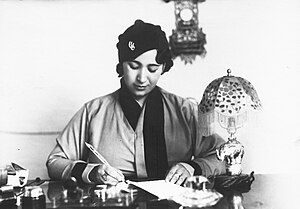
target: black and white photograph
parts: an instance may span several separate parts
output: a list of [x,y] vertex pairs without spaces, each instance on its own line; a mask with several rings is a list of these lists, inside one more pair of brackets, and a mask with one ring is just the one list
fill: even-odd
[[299,119],[300,115],[300,0],[86,0],[0,0],[0,208],[30,209],[79,208],[178,209],[198,208],[217,209],[299,209],[300,143]]

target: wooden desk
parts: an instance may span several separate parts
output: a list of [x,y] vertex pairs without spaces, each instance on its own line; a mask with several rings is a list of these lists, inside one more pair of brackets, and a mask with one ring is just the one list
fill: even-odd
[[299,201],[300,195],[299,191],[300,185],[299,179],[300,175],[298,174],[262,174],[258,175],[255,175],[255,180],[252,184],[250,191],[242,194],[243,196],[243,205],[245,209],[299,209],[300,207]]
[[[233,209],[235,208],[232,200],[240,197],[242,200],[242,206],[246,209],[283,209],[287,208],[292,209],[300,208],[300,204],[298,204],[300,183],[296,175],[284,175],[262,174],[256,174],[255,179],[251,186],[251,191],[244,193],[232,193],[224,194],[224,196],[217,205],[208,208],[211,209]],[[178,209],[179,205],[173,202],[164,200],[156,201],[156,197],[148,193],[139,190],[135,202],[126,208],[153,209],[174,209]],[[47,204],[51,209],[51,203],[48,198]],[[48,192],[48,197],[53,192],[54,191]],[[57,187],[54,193],[58,192]],[[51,190],[56,188],[53,188],[50,187]],[[242,209],[241,207],[238,209]]]
[[[284,208],[293,209],[300,208],[300,205],[298,199],[300,198],[299,193],[300,184],[297,175],[277,175],[255,174],[255,180],[251,186],[251,190],[243,193],[235,192],[223,193],[224,197],[214,206],[210,207],[206,207],[206,209],[286,209]],[[156,197],[142,190],[138,190],[138,192],[134,194],[134,197],[121,197],[119,200],[115,199],[114,202],[110,200],[103,202],[98,199],[97,201],[91,201],[91,196],[93,189],[93,187],[86,185],[81,188],[84,194],[87,198],[80,202],[78,200],[74,195],[73,199],[69,198],[68,202],[64,202],[61,198],[64,189],[61,182],[46,181],[45,183],[41,185],[47,198],[46,199],[47,209],[58,208],[78,209],[81,208],[119,208],[142,209],[177,209],[181,206],[173,201],[163,200],[158,201]],[[18,209],[22,209],[19,205]],[[240,204],[237,202],[241,200]]]

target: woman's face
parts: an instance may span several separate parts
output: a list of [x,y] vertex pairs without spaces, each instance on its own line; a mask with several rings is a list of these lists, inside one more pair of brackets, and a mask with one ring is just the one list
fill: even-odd
[[123,63],[124,82],[129,90],[133,95],[136,100],[141,104],[143,103],[147,96],[155,87],[163,71],[163,65],[156,62],[155,58],[157,54],[156,49],[147,51],[139,56],[133,61],[127,61]]

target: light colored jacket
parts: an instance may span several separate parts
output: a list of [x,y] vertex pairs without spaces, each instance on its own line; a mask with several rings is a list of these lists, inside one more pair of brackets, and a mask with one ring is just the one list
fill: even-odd
[[[99,160],[86,148],[84,141],[92,144],[106,159],[110,165],[121,170],[125,176],[131,176],[135,175],[139,178],[143,178],[147,177],[145,162],[143,139],[143,121],[145,108],[144,107],[137,124],[136,130],[133,130],[126,118],[119,103],[119,90],[110,94],[97,98],[86,103],[74,116],[57,138],[57,143],[53,150],[50,154],[46,163],[50,178],[57,179],[66,179],[70,178],[72,169],[77,162],[89,162],[82,174],[82,178],[86,183],[90,182],[88,178],[89,173],[95,166],[99,165]],[[224,142],[219,136],[201,137],[198,130],[198,116],[197,105],[188,100],[168,92],[160,88],[163,96],[164,118],[165,124],[164,128],[168,162],[169,167],[179,162],[183,162],[192,160],[199,165],[202,171],[202,175],[207,176],[224,173],[225,169],[224,163],[217,159],[215,150]]]

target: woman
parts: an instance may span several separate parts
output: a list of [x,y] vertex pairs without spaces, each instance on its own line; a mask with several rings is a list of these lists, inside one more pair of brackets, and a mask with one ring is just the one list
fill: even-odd
[[[160,77],[172,67],[173,63],[165,33],[157,26],[138,20],[119,37],[119,41],[117,45],[119,61],[117,71],[120,78],[121,88],[110,94],[95,99],[85,104],[76,114],[58,137],[56,146],[49,156],[47,163],[48,172],[50,177],[56,179],[67,179],[73,176],[79,181],[94,183],[114,184],[127,178],[152,178],[165,179],[170,182],[181,185],[190,175],[213,175],[225,172],[224,164],[216,159],[215,150],[224,141],[216,136],[200,138],[197,127],[197,107],[190,101],[170,93],[157,86]],[[94,154],[87,149],[85,142],[93,145],[108,161],[109,165],[100,163]]]

